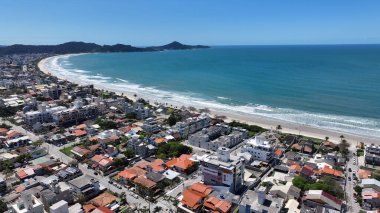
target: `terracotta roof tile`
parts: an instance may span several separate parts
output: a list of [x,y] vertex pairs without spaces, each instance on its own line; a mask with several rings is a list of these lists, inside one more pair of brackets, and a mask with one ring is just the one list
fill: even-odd
[[93,204],[98,207],[105,206],[111,203],[112,203],[117,200],[117,197],[113,195],[108,192],[104,192],[91,200],[89,201]]

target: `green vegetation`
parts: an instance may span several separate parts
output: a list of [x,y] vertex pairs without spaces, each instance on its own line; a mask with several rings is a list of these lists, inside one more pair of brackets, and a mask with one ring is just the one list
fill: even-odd
[[171,157],[178,157],[183,154],[188,154],[192,153],[192,148],[190,147],[177,142],[169,142],[160,146],[159,146],[156,156],[161,159],[165,159]]
[[124,154],[127,158],[131,158],[135,156],[135,154],[133,150],[129,148],[125,150],[127,151],[124,152]]
[[245,129],[249,131],[249,136],[251,137],[257,134],[257,133],[261,133],[267,130],[259,126],[246,124],[247,123],[242,123],[235,121],[233,121],[227,124],[230,126],[235,127],[240,127]]
[[363,188],[358,185],[357,184],[354,188],[355,192],[359,195],[361,194]]
[[70,156],[71,155],[71,151],[73,147],[74,146],[68,146],[70,147],[66,147],[62,149],[60,149],[60,152],[64,153],[65,155]]
[[171,113],[168,119],[167,118],[167,123],[171,126],[175,125],[177,122],[181,120],[181,116],[175,113]]
[[1,199],[0,202],[0,212],[3,213],[1,212],[6,212],[8,209],[7,204],[6,206],[6,202],[5,204]]
[[339,150],[340,153],[345,157],[347,156],[349,152],[348,147],[349,149],[350,145],[344,138],[343,140],[344,136],[342,134],[341,139],[341,141],[338,146]]
[[322,190],[341,199],[343,199],[344,195],[344,192],[341,186],[336,181],[329,177],[323,177],[317,182],[313,182],[308,180],[301,176],[297,176],[292,180],[293,185],[299,188],[304,191],[307,190]]
[[116,123],[112,121],[106,120],[98,119],[94,122],[99,125],[102,130],[112,129],[116,129],[117,127],[117,123]]
[[17,108],[13,107],[1,107],[0,110],[0,117],[7,117],[14,116],[16,114],[17,110]]
[[357,155],[358,157],[363,156],[364,156],[364,150],[362,149],[357,149]]
[[136,119],[137,117],[136,113],[132,112],[128,113],[126,113],[125,117],[128,119]]
[[380,181],[380,170],[376,170],[371,173],[371,178],[373,178],[379,181]]
[[11,128],[13,127],[4,123],[2,123],[1,125],[0,123],[0,128],[12,129]]

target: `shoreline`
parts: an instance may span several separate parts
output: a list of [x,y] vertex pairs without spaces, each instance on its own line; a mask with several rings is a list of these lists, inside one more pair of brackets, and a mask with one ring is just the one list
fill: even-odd
[[[303,124],[299,124],[292,122],[287,122],[283,120],[256,115],[246,115],[225,111],[227,110],[209,108],[212,116],[218,115],[221,116],[226,116],[226,119],[222,119],[228,122],[234,120],[246,123],[248,124],[260,126],[267,129],[275,129],[277,125],[281,125],[282,129],[281,132],[299,135],[297,134],[315,138],[324,139],[327,135],[330,141],[338,143],[341,140],[339,135],[344,135],[345,139],[352,144],[351,148],[355,147],[357,143],[361,142],[368,143],[380,144],[380,138],[357,135],[344,132],[340,132],[333,130],[329,130]],[[138,92],[119,90],[93,84],[95,89],[106,90],[114,92],[119,95],[135,101],[139,98],[147,99],[151,103],[157,103],[155,102],[164,103],[168,101],[158,99],[153,96],[149,97],[139,96]],[[54,57],[60,57],[63,55],[58,55],[41,59],[38,63],[38,67],[40,71],[48,75],[56,76],[60,79],[69,81],[81,85],[88,85],[88,83],[84,83],[79,79],[64,79],[51,72],[45,65],[47,59]],[[194,106],[195,103],[184,104],[180,103],[168,102],[171,106],[180,108],[183,106],[192,106],[198,109],[202,108]],[[76,55],[78,54],[68,54],[64,56]],[[137,97],[133,96],[137,93]]]

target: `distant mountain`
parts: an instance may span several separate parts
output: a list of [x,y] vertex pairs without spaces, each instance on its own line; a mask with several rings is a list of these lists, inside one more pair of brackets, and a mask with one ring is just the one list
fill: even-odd
[[120,44],[110,45],[99,45],[94,43],[76,42],[68,42],[63,44],[55,45],[24,45],[18,44],[7,46],[0,48],[0,55],[15,54],[40,53],[64,54],[81,53],[107,52],[146,52],[151,51],[174,50],[178,50],[200,48],[208,48],[208,46],[196,45],[185,45],[178,42],[173,42],[169,44],[161,46],[151,47],[136,47],[129,45]]
[[181,44],[180,42],[174,41],[174,42],[161,46],[154,47],[150,47],[156,50],[183,50],[188,49],[205,48],[209,48],[208,46],[198,45],[189,45]]

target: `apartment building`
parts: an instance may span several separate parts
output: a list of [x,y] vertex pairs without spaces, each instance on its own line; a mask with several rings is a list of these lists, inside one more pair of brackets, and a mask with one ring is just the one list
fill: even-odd
[[268,162],[272,161],[275,155],[274,151],[275,149],[274,145],[269,142],[264,136],[256,136],[256,137],[248,139],[245,146],[243,147],[242,152],[247,152],[252,155],[253,159],[256,160],[261,161]]
[[365,163],[368,164],[376,165],[380,165],[380,146],[372,144],[368,145],[365,145],[365,155],[364,153],[365,159]]
[[202,159],[200,161],[203,182],[207,185],[224,188],[233,193],[237,193],[244,185],[243,179],[244,175],[244,165],[240,158],[231,155],[231,150],[221,146],[218,150],[218,156],[216,157],[214,156]]

